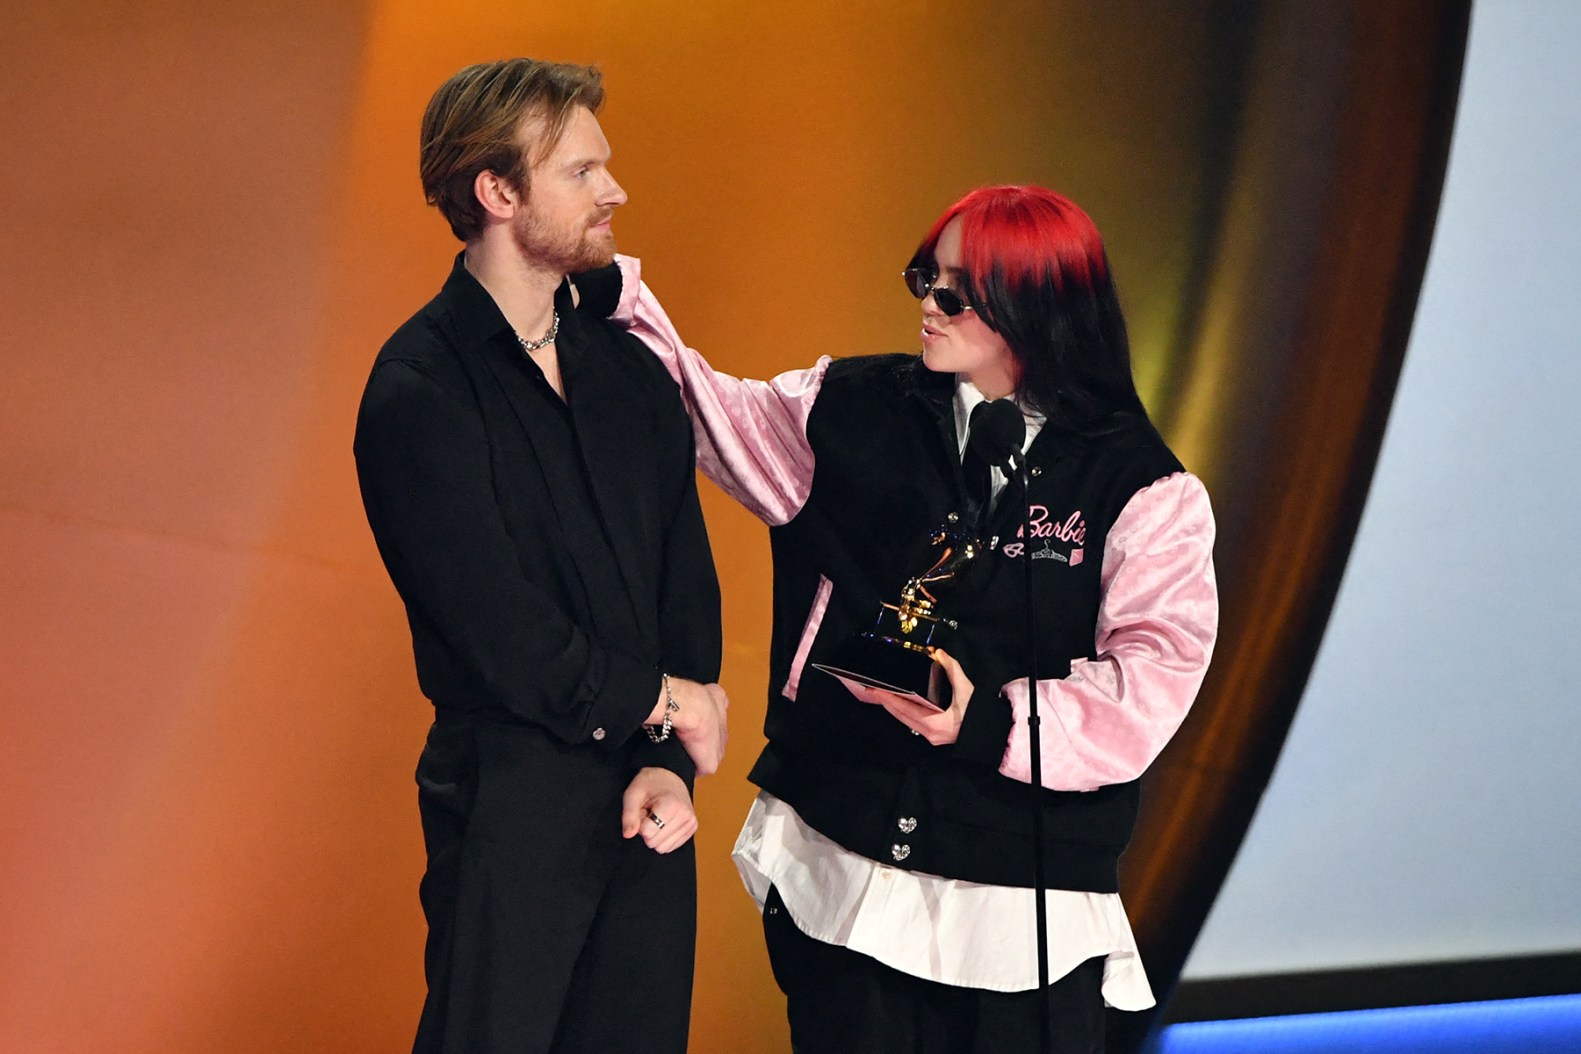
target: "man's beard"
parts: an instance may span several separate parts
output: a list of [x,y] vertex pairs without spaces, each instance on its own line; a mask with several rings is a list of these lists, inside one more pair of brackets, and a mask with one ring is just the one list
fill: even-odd
[[607,231],[591,234],[591,226],[608,219],[613,210],[603,210],[589,220],[574,226],[556,227],[530,209],[523,212],[512,226],[512,234],[519,251],[532,263],[562,273],[573,273],[591,270],[613,263],[615,248],[613,234]]

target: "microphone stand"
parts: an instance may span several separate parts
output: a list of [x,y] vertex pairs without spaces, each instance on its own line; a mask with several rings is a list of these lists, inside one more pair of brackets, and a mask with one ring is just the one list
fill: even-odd
[[[1041,749],[1041,720],[1038,703],[1037,643],[1032,585],[1031,518],[1032,505],[1028,459],[1021,447],[1024,440],[1024,423],[1020,409],[1010,398],[981,404],[972,411],[975,419],[982,411],[981,429],[969,430],[968,445],[977,440],[983,461],[1003,466],[1008,474],[1017,472],[1022,488],[1022,526],[1021,530],[1027,643],[1028,724],[1031,786],[1034,912],[1035,916],[1040,1040],[1037,1048],[1044,1054],[1052,1054],[1052,1013],[1048,998],[1049,960],[1047,923],[1047,882],[1044,869],[1043,780]],[[985,507],[981,514],[986,521],[989,510]]]
[[1047,925],[1046,878],[1044,871],[1044,838],[1042,804],[1041,720],[1038,703],[1037,650],[1031,568],[1031,509],[1030,482],[1026,456],[1018,453],[1012,455],[1011,465],[1018,470],[1023,493],[1022,551],[1025,591],[1025,614],[1028,668],[1027,681],[1029,708],[1027,720],[1029,739],[1032,810],[1033,871],[1039,1004],[1040,1050],[1047,1054],[1052,1048],[1052,1020],[1047,991],[1049,984],[1049,955]]

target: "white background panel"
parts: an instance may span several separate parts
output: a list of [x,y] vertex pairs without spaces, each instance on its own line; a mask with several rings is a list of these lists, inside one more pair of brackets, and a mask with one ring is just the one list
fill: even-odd
[[1400,385],[1360,531],[1317,662],[1275,776],[1187,967],[1189,979],[1581,949],[1581,542],[1581,162],[1581,4],[1568,0],[1484,0],[1474,5],[1466,68],[1440,217]]

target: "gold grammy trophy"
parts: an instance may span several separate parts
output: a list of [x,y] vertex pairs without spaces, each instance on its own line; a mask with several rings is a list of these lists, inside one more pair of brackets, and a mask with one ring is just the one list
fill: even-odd
[[926,551],[927,568],[907,580],[901,591],[898,603],[882,603],[873,628],[848,639],[837,648],[830,663],[813,663],[814,667],[845,682],[888,690],[939,709],[948,705],[948,688],[941,668],[932,659],[931,648],[942,647],[946,652],[959,623],[939,613],[937,594],[955,583],[981,552],[980,542],[951,523],[935,528],[928,536]]

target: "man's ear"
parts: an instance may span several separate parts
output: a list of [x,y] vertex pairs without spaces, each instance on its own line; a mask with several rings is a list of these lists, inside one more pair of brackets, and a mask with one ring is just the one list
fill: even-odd
[[474,180],[474,194],[486,213],[497,219],[512,219],[523,203],[522,196],[508,180],[491,170],[482,170]]

